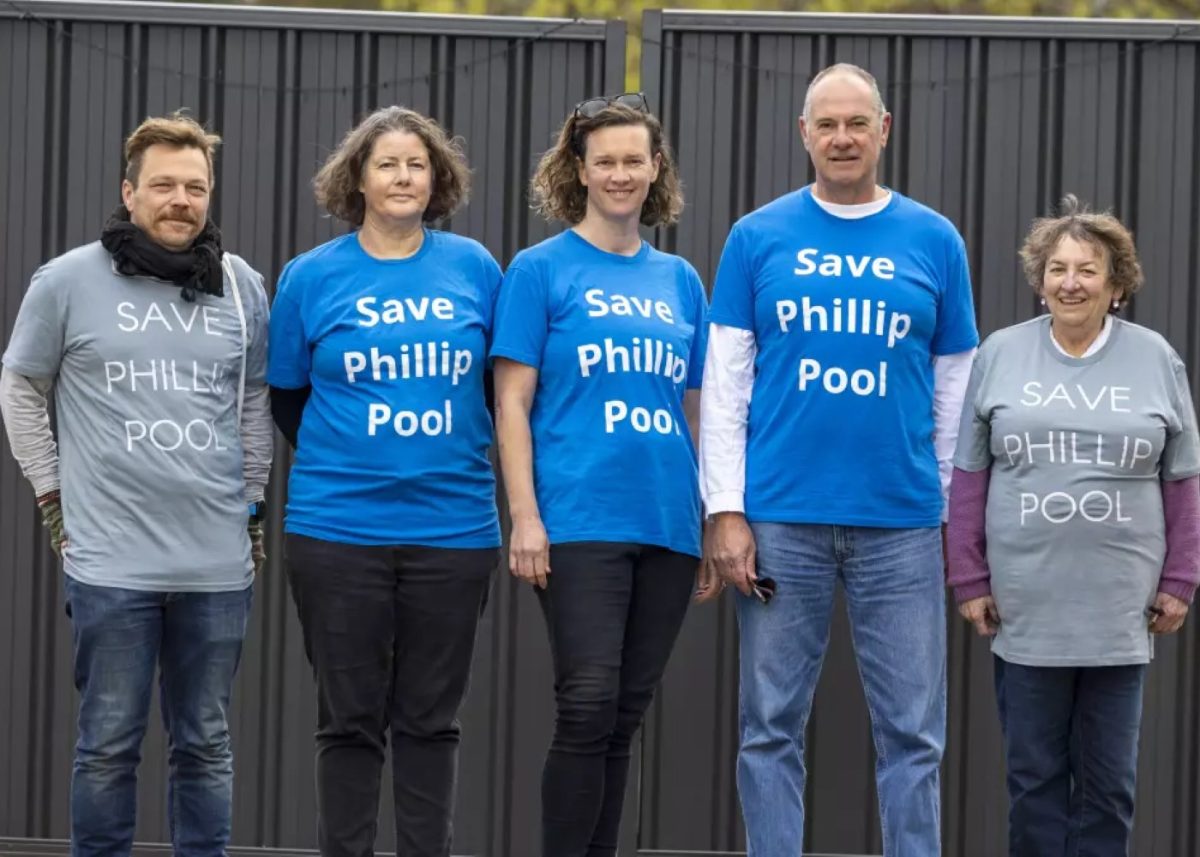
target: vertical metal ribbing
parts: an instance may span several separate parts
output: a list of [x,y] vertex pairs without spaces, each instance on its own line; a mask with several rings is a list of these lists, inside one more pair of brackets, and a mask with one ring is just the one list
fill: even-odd
[[[908,83],[911,79],[911,40],[904,36],[897,36],[890,39],[889,64],[889,76],[892,82],[888,98],[889,109],[893,116],[893,123],[907,126],[909,122],[910,90]],[[908,187],[908,161],[906,149],[908,134],[894,136],[889,142],[888,151],[888,173],[890,186],[902,189]]]
[[986,142],[984,130],[985,121],[984,108],[987,86],[986,74],[987,70],[986,47],[984,40],[978,37],[969,39],[966,121],[964,146],[966,154],[964,161],[964,218],[963,231],[974,271],[979,271],[979,252],[983,239],[982,231],[984,202],[983,195],[983,169]]
[[[214,25],[203,29],[199,115],[210,128],[224,128],[225,87],[225,28]],[[214,194],[210,216],[218,223],[222,222],[223,194]]]

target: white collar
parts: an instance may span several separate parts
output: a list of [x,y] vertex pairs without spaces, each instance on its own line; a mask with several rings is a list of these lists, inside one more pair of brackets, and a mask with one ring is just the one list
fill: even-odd
[[813,200],[825,211],[837,217],[844,219],[859,219],[879,213],[887,207],[892,198],[892,192],[886,189],[883,197],[866,203],[856,204],[839,204],[820,199],[813,189],[810,193]]
[[1057,350],[1064,355],[1072,359],[1085,359],[1099,351],[1109,339],[1113,327],[1111,314],[1106,314],[1099,334],[1087,349],[1084,354],[1079,357],[1069,354],[1055,338],[1050,327],[1048,329],[1051,340]]

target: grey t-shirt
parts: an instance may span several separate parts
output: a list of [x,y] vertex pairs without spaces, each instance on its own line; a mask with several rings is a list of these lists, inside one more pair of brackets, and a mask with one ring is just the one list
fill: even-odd
[[[65,572],[84,583],[149,591],[224,591],[245,588],[253,581],[236,398],[242,357],[242,331],[229,282],[222,298],[200,294],[193,303],[183,300],[180,288],[151,279],[116,274],[110,254],[97,242],[70,251],[38,269],[23,300],[3,362],[6,368],[29,377],[55,379],[62,505],[68,545],[63,555]],[[233,256],[249,337],[247,384],[264,383],[266,364],[267,300],[261,277],[239,258]]]
[[954,464],[967,472],[991,468],[986,513],[987,558],[1001,623],[992,651],[1006,661],[1030,666],[1092,666],[1146,663],[1152,655],[1146,608],[1153,603],[1166,552],[1160,480],[1177,480],[1200,473],[1200,445],[1184,364],[1161,335],[1115,318],[1109,341],[1093,355],[1076,359],[1059,352],[1051,340],[1049,315],[993,333],[981,346],[974,364]]

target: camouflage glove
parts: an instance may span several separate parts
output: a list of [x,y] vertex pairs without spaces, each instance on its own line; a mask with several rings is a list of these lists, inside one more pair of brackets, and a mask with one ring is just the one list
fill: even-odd
[[38,498],[37,502],[41,513],[43,525],[49,533],[50,539],[50,545],[56,556],[61,557],[61,552],[67,541],[64,524],[59,491],[53,491]]
[[266,560],[265,543],[262,522],[251,518],[248,522],[247,530],[250,539],[252,560],[255,574],[261,572]]

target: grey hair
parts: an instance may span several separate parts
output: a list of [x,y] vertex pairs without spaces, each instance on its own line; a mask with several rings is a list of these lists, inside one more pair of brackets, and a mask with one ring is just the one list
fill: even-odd
[[815,76],[809,84],[805,96],[802,114],[806,124],[810,122],[812,93],[818,84],[828,77],[840,74],[856,77],[869,85],[877,116],[881,120],[887,111],[875,77],[869,72],[858,65],[843,62],[834,64],[823,69]]

